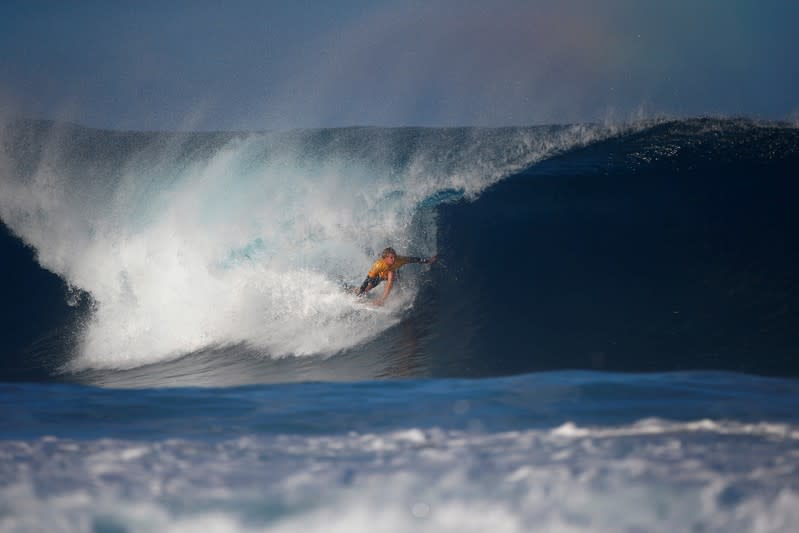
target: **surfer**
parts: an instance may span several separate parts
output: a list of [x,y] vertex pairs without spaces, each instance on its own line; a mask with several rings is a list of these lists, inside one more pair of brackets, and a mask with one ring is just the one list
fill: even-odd
[[375,261],[362,285],[355,292],[356,295],[360,296],[365,294],[383,281],[387,282],[382,296],[375,301],[374,305],[380,306],[385,302],[398,276],[397,270],[404,265],[411,263],[434,264],[437,258],[436,255],[428,259],[416,257],[409,257],[399,256],[393,248],[387,247],[382,251],[379,259]]

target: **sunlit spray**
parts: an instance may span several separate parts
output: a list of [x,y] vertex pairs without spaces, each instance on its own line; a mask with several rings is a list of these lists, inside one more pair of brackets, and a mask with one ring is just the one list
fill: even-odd
[[359,128],[289,132],[281,134],[165,134],[119,133],[37,123],[24,127],[19,123],[5,127],[0,185],[0,216],[13,232],[36,250],[39,264],[62,277],[70,287],[87,292],[93,304],[91,317],[83,324],[81,348],[70,364],[72,368],[95,367],[127,368],[169,359],[207,347],[243,343],[270,357],[333,354],[371,338],[398,321],[414,302],[416,272],[409,268],[401,290],[389,300],[388,313],[376,313],[341,289],[344,283],[359,283],[380,250],[390,244],[402,253],[427,256],[436,253],[434,204],[454,198],[473,198],[496,181],[548,155],[613,134],[614,128],[585,126],[550,128],[466,129],[432,130]]

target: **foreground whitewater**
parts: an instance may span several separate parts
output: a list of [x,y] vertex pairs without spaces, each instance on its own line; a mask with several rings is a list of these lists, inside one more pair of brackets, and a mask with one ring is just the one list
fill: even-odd
[[493,379],[276,385],[220,389],[109,390],[56,384],[0,385],[0,531],[415,531],[705,531],[796,531],[799,526],[799,382],[720,373],[636,375],[566,372]]

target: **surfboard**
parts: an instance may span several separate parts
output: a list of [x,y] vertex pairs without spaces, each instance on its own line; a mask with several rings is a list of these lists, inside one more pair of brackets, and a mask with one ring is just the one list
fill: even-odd
[[342,291],[353,299],[353,305],[356,309],[379,313],[387,314],[391,311],[384,307],[375,305],[375,296],[372,292],[362,295],[357,295],[356,292],[359,287],[347,283],[341,284]]
[[353,294],[357,291],[359,287],[352,285],[348,283],[342,283],[341,288],[344,292]]
[[365,303],[357,306],[358,308],[367,311],[377,313],[385,314],[389,314],[390,311],[384,307],[379,307],[369,303]]

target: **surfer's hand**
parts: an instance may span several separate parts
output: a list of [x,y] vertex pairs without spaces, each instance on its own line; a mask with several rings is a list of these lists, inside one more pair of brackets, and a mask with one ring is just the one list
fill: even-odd
[[436,262],[437,260],[437,255],[433,255],[435,256],[430,257],[427,261],[428,264],[432,264]]

